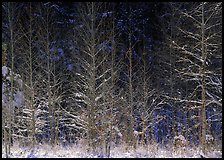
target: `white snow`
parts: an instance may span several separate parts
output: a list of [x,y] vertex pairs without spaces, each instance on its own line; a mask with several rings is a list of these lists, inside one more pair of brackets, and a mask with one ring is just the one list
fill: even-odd
[[5,88],[4,90],[5,85],[3,81],[2,84],[2,95],[3,95]]
[[8,76],[7,75],[6,80],[10,81],[12,79],[10,78],[12,77]]
[[214,139],[212,135],[206,135],[206,141],[210,141],[208,142],[213,141],[214,141]]
[[122,135],[119,131],[118,133],[118,136],[121,137],[122,137]]
[[185,141],[185,137],[182,135],[178,135],[180,136],[175,136],[174,139],[178,139],[182,141]]
[[135,130],[134,132],[134,136],[135,134],[136,136],[140,133],[139,132]]
[[[16,143],[13,144],[15,145],[11,147],[11,153],[10,158],[66,158],[101,158],[106,157],[103,150],[99,150],[95,152],[90,152],[88,151],[88,147],[83,143],[79,143],[75,145],[70,145],[64,146],[60,145],[56,145],[53,147],[49,145],[45,144],[39,144],[33,149],[32,149],[28,147],[23,147]],[[127,150],[125,145],[115,146],[111,147],[110,158],[200,158],[200,152],[199,148],[195,147],[188,147],[185,152],[186,153],[177,152],[173,153],[171,147],[167,146],[168,147],[161,147],[160,145],[153,143],[149,144],[151,145],[145,146],[138,146],[136,150],[132,149]],[[221,158],[223,153],[219,150],[215,150],[208,153],[207,153],[206,157],[213,158]],[[5,149],[3,145],[2,146],[2,158],[6,157],[5,154]]]
[[5,66],[3,66],[2,69],[2,74],[4,78],[8,72],[8,68]]
[[14,96],[14,98],[15,106],[20,107],[22,107],[24,104],[24,98],[25,100],[23,93],[24,92],[19,91],[18,90]]
[[106,12],[104,13],[103,13],[102,17],[105,17],[113,15],[112,14],[112,12]]

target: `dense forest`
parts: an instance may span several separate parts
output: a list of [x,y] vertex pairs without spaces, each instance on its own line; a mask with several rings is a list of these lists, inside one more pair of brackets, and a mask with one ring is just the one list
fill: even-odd
[[16,141],[21,145],[34,147],[41,143],[47,143],[53,146],[77,144],[80,140],[85,141],[90,150],[102,150],[108,155],[112,146],[124,145],[126,149],[137,148],[141,145],[158,144],[162,146],[172,145],[181,147],[186,144],[190,146],[198,146],[205,153],[212,148],[222,148],[222,9],[222,2],[216,2],[116,2],[45,2],[2,2],[2,9],[2,145],[5,149],[6,155],[10,154],[10,149]]

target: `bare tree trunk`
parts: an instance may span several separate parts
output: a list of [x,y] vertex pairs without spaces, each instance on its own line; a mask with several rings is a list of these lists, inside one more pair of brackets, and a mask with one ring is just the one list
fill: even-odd
[[129,145],[134,147],[135,148],[136,148],[135,143],[133,140],[133,129],[134,125],[133,110],[133,97],[132,80],[132,54],[131,37],[131,33],[129,33],[129,113],[128,117],[130,121],[129,123],[128,121],[128,143]]
[[205,153],[205,147],[206,143],[205,145],[206,128],[206,115],[205,100],[206,96],[205,98],[205,59],[206,55],[205,46],[205,31],[204,14],[205,14],[204,7],[204,2],[202,2],[202,19],[201,28],[202,34],[201,32],[202,41],[201,46],[202,44],[202,60],[201,73],[200,73],[202,78],[201,78],[202,94],[201,92],[202,103],[201,110],[202,114],[201,112],[202,117],[201,119],[202,131],[201,136],[202,136],[201,138],[202,152]]
[[[92,2],[79,5],[79,22],[84,26],[81,28],[76,27],[75,31],[77,32],[74,38],[76,43],[79,47],[78,49],[82,55],[80,55],[79,60],[80,66],[83,68],[76,72],[77,78],[77,87],[78,93],[76,97],[83,98],[83,102],[86,106],[87,117],[88,127],[87,125],[88,135],[87,133],[88,139],[89,147],[94,150],[100,145],[104,142],[105,132],[107,128],[105,124],[110,122],[105,122],[104,119],[107,119],[108,108],[109,102],[109,91],[108,84],[111,77],[107,74],[110,70],[110,66],[105,65],[109,56],[105,52],[105,46],[108,41],[107,33],[103,32],[105,28],[105,17],[101,17],[103,9],[103,3]],[[77,33],[81,37],[77,39]],[[104,34],[104,36],[101,35]]]
[[195,127],[199,127],[199,140],[201,149],[204,154],[206,147],[205,141],[206,131],[206,106],[213,104],[213,103],[219,106],[223,106],[219,102],[222,100],[218,98],[221,94],[221,90],[219,90],[219,83],[214,83],[212,78],[219,79],[221,67],[218,67],[219,72],[212,64],[211,61],[216,60],[221,60],[220,54],[221,52],[221,33],[219,30],[221,27],[222,22],[221,19],[221,13],[222,7],[221,3],[201,2],[203,3],[195,3],[195,5],[189,5],[189,8],[185,10],[179,9],[180,17],[185,19],[190,22],[190,26],[181,25],[177,25],[178,33],[184,36],[188,40],[184,40],[178,37],[178,41],[173,41],[173,47],[183,53],[184,53],[184,56],[177,56],[177,66],[176,70],[180,77],[186,84],[193,84],[196,86],[190,88],[189,85],[187,89],[189,93],[186,93],[187,99],[183,100],[178,98],[179,102],[195,103],[194,109],[198,110],[198,119],[199,123]]
[[10,37],[10,45],[11,61],[11,73],[10,77],[11,87],[10,93],[11,91],[10,98],[9,107],[9,111],[8,118],[9,116],[8,122],[9,126],[8,141],[9,144],[8,149],[9,154],[10,154],[12,134],[12,126],[14,113],[13,110],[13,97],[14,93],[13,95],[14,87],[14,31],[12,18],[13,10],[12,12],[13,8],[11,5],[12,5],[9,1],[8,6],[8,19],[9,23]]
[[31,4],[30,2],[29,9],[29,13],[30,17],[29,26],[29,55],[28,60],[29,58],[29,82],[31,91],[30,96],[30,104],[29,102],[30,106],[32,115],[31,116],[32,121],[31,122],[31,126],[32,130],[31,132],[32,142],[32,146],[34,149],[35,143],[35,127],[36,129],[35,114],[34,99],[34,95],[33,78],[33,58],[32,41],[33,41],[32,36],[32,20],[33,22],[32,15],[32,9]]
[[[40,21],[41,23],[38,34],[39,42],[41,44],[40,48],[42,48],[43,52],[43,56],[46,57],[43,61],[42,64],[41,69],[43,73],[41,73],[44,79],[41,83],[40,81],[40,83],[45,86],[41,86],[44,91],[43,93],[45,94],[48,108],[47,110],[48,114],[49,121],[49,128],[50,136],[49,134],[50,139],[49,140],[51,145],[54,146],[56,141],[56,134],[57,134],[56,130],[58,129],[57,126],[58,121],[56,117],[56,105],[60,103],[61,95],[63,93],[59,93],[60,87],[62,81],[61,80],[58,72],[56,69],[57,64],[57,60],[55,60],[57,49],[57,44],[56,44],[52,42],[56,41],[57,36],[56,32],[58,28],[56,24],[55,23],[56,19],[55,14],[52,9],[51,6],[46,6],[41,3],[40,4],[40,10],[43,14],[44,18],[45,19]],[[41,93],[39,96],[43,96]]]
[[133,108],[133,95],[132,78],[132,60],[132,45],[131,38],[132,34],[131,27],[131,7],[129,4],[129,19],[128,17],[129,23],[129,31],[130,29],[128,36],[128,43],[129,41],[128,48],[129,46],[128,50],[129,68],[128,72],[129,80],[129,86],[128,93],[129,91],[128,98],[129,96],[127,119],[128,117],[127,122],[127,140],[128,146],[136,148],[136,144],[134,140],[134,134],[133,136],[134,126]]

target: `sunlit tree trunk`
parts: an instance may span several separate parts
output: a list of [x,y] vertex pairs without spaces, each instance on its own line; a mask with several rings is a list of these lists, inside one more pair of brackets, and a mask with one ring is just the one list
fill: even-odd
[[[51,3],[47,5],[43,3],[40,3],[39,8],[40,6],[39,10],[44,18],[44,20],[40,19],[40,23],[38,35],[40,47],[41,48],[43,53],[42,52],[44,58],[42,62],[39,63],[43,66],[41,66],[41,71],[44,73],[40,73],[43,77],[41,82],[39,83],[42,83],[44,92],[43,92],[46,96],[48,109],[47,110],[49,126],[50,140],[51,145],[54,146],[57,141],[56,139],[57,135],[58,127],[57,128],[58,122],[59,120],[57,116],[58,112],[56,113],[57,109],[57,105],[59,105],[63,93],[60,92],[62,80],[61,79],[60,70],[56,70],[57,65],[59,65],[56,60],[57,54],[57,44],[56,42],[58,29],[56,23],[56,16],[51,7]],[[42,97],[45,95],[40,95],[38,96]]]
[[[90,3],[84,3],[79,5],[78,23],[82,25],[82,27],[76,27],[75,30],[74,40],[78,47],[76,54],[80,54],[80,57],[74,56],[73,59],[78,59],[81,69],[74,74],[78,76],[73,78],[78,80],[74,81],[77,83],[76,90],[77,93],[75,94],[76,102],[81,100],[86,107],[85,111],[87,116],[87,138],[90,149],[96,150],[100,146],[102,142],[102,138],[104,134],[105,124],[104,120],[106,115],[103,115],[107,112],[106,105],[109,105],[108,100],[108,80],[112,77],[107,77],[107,73],[110,71],[105,63],[108,59],[104,51],[105,47],[108,44],[106,35],[105,37],[106,32],[103,33],[105,25],[105,21],[102,15],[102,11],[104,11],[103,3],[92,2]],[[77,37],[78,34],[80,38]]]
[[9,50],[11,54],[11,71],[10,80],[11,84],[10,95],[9,107],[8,122],[8,140],[8,150],[9,154],[10,154],[12,134],[12,124],[14,119],[13,118],[14,114],[13,109],[13,95],[14,87],[14,42],[15,44],[14,35],[13,21],[12,19],[14,15],[13,14],[13,4],[9,2],[7,7],[8,9],[8,20],[9,24],[10,38],[10,45]]
[[205,144],[206,128],[206,115],[205,100],[206,96],[205,98],[205,62],[206,58],[205,60],[206,55],[205,46],[205,30],[204,13],[205,15],[204,7],[204,3],[202,3],[202,14],[201,12],[202,16],[201,29],[201,35],[202,41],[201,39],[202,50],[201,48],[202,54],[202,64],[200,73],[201,75],[201,85],[202,89],[201,96],[202,100],[201,109],[202,114],[201,112],[202,117],[201,120],[202,126],[201,135],[202,136],[201,139],[202,150],[204,154],[205,152]]
[[[184,40],[179,37],[178,41],[173,41],[173,47],[179,51],[183,55],[177,54],[178,58],[177,62],[178,66],[176,69],[176,71],[185,84],[192,84],[188,86],[188,91],[185,98],[182,97],[177,99],[180,102],[196,104],[189,109],[198,110],[198,115],[199,123],[195,124],[197,128],[199,125],[199,141],[201,149],[204,154],[206,153],[206,147],[205,138],[207,131],[206,123],[207,119],[206,114],[206,107],[213,104],[216,104],[216,107],[222,106],[220,102],[221,101],[220,97],[221,93],[220,87],[220,68],[219,66],[221,62],[221,34],[220,30],[222,22],[221,21],[221,11],[222,7],[220,3],[201,2],[203,3],[194,3],[194,5],[187,3],[183,4],[183,7],[186,7],[186,10],[179,9],[180,16],[182,20],[189,22],[189,25],[181,25],[177,26],[178,32],[180,34],[186,39]],[[218,61],[217,68],[216,68],[213,63]],[[214,83],[215,80],[218,83]]]
[[31,126],[32,130],[31,132],[33,133],[31,135],[32,139],[32,145],[34,148],[35,144],[35,116],[34,99],[34,95],[33,78],[33,58],[32,53],[33,55],[32,46],[32,30],[33,32],[32,27],[32,11],[31,4],[30,2],[29,9],[30,20],[29,23],[29,74],[30,72],[29,78],[30,90],[31,88],[30,104],[32,116],[31,118],[32,120]]

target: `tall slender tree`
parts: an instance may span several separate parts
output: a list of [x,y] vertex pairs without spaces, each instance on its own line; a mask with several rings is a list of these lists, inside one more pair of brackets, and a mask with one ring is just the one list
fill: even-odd
[[[206,107],[212,104],[216,104],[218,106],[222,106],[220,97],[221,93],[219,87],[220,67],[218,67],[218,74],[212,66],[213,61],[217,60],[219,64],[221,63],[220,59],[221,49],[221,33],[220,28],[222,23],[221,18],[221,13],[222,7],[221,3],[202,2],[193,4],[187,3],[183,4],[185,9],[180,9],[179,12],[181,16],[182,25],[177,27],[178,31],[185,40],[179,41],[173,41],[173,48],[178,49],[180,54],[177,55],[179,67],[181,67],[175,70],[180,74],[181,79],[186,83],[193,85],[192,92],[186,97],[192,97],[191,100],[183,100],[186,101],[195,102],[197,105],[199,110],[200,124],[200,134],[199,138],[203,153],[205,153],[206,146],[205,139],[206,133],[208,129],[206,123],[207,123],[206,112]],[[219,92],[213,93],[214,88]],[[213,79],[216,79],[218,83],[214,83]],[[192,93],[196,95],[194,101]],[[192,25],[185,25],[186,22]],[[181,63],[185,66],[179,64]]]
[[91,2],[93,3],[84,3],[78,5],[79,17],[77,26],[74,30],[74,44],[76,49],[73,55],[73,60],[78,59],[80,68],[76,70],[75,77],[76,75],[75,81],[77,85],[75,88],[75,92],[76,102],[82,102],[86,107],[85,111],[87,116],[88,131],[87,133],[89,146],[93,149],[97,149],[97,146],[101,145],[101,140],[98,141],[97,138],[102,138],[101,132],[103,125],[101,121],[101,116],[104,112],[102,107],[105,107],[103,97],[107,97],[109,91],[105,90],[110,78],[111,77],[107,75],[111,72],[109,67],[105,65],[108,56],[106,55],[105,50],[109,42],[108,36],[102,36],[108,34],[104,27],[105,21],[107,14],[102,3]]

